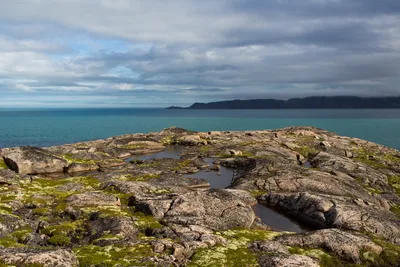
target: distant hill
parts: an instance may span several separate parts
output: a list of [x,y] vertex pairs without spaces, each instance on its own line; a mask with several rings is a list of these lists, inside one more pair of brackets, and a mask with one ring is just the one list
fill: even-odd
[[185,108],[173,106],[167,109],[400,109],[400,97],[379,97],[369,98],[349,96],[333,96],[331,97],[317,97],[295,98],[287,100],[265,99],[241,100],[235,100],[204,103],[195,103],[189,107]]

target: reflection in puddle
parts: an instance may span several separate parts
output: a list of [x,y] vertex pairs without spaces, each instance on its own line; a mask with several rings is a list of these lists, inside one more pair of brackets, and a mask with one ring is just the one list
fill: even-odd
[[310,227],[304,224],[297,222],[294,220],[281,214],[274,210],[260,204],[258,204],[252,208],[256,214],[263,222],[274,230],[282,231],[286,231],[299,233],[306,232],[312,230]]
[[184,148],[180,146],[168,145],[170,146],[166,146],[165,150],[156,153],[141,155],[137,155],[133,156],[126,160],[128,162],[132,160],[148,160],[165,158],[180,159],[180,153],[181,153],[183,149]]
[[311,161],[306,160],[308,161],[305,161],[302,165],[303,167],[308,168],[312,168],[313,167],[310,162]]
[[[310,226],[292,219],[272,209],[260,204],[258,204],[253,207],[255,213],[262,221],[264,223],[273,229],[279,231],[285,231],[301,233],[313,230]],[[220,166],[219,171],[214,170],[210,170],[215,159],[211,158],[204,158],[203,160],[211,167],[193,174],[184,175],[185,177],[194,178],[202,178],[211,184],[211,188],[222,189],[229,187],[231,183],[234,171],[233,169]],[[126,161],[135,160],[148,160],[165,158],[180,159],[180,155],[183,149],[183,146],[171,146],[166,147],[164,151],[156,153],[144,155],[139,155],[131,157]],[[302,165],[307,168],[312,168],[310,162],[306,161]]]
[[[184,175],[187,177],[194,178],[201,178],[209,182],[211,186],[211,188],[223,189],[229,186],[230,186],[232,180],[233,174],[233,169],[225,168],[227,167],[220,166],[220,170],[219,171],[202,170],[196,173],[188,175]],[[210,168],[213,164],[214,159],[210,158],[205,158],[204,161],[210,165]]]

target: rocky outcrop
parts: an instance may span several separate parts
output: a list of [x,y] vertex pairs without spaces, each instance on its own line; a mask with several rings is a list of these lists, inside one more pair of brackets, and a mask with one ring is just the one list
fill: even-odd
[[1,150],[1,155],[4,159],[5,163],[14,171],[21,174],[35,174],[48,173],[63,172],[68,165],[67,161],[43,149],[34,147],[21,147],[19,148],[7,148]]
[[319,195],[307,193],[294,193],[290,194],[276,193],[271,193],[262,197],[267,204],[288,212],[293,212],[312,220],[327,227],[333,227],[341,229],[363,231],[369,232],[374,234],[378,234],[396,243],[400,242],[400,222],[394,214],[387,210],[366,201],[359,199],[354,199],[350,197],[345,197],[325,195]]
[[258,261],[260,266],[263,267],[303,266],[310,267],[315,267],[320,266],[317,261],[307,256],[301,255],[291,255],[287,247],[275,241],[258,241],[251,244],[249,248],[258,253],[259,257]]
[[[0,261],[10,265],[77,266],[109,266],[258,266],[307,266],[353,264],[380,266],[396,266],[400,264],[400,195],[400,151],[359,139],[344,137],[319,129],[308,127],[292,127],[269,131],[193,132],[174,127],[158,132],[143,134],[129,134],[105,139],[45,148],[24,147],[2,149],[0,153]],[[274,231],[270,229],[300,229],[308,232],[300,234]],[[222,179],[222,184],[230,185],[225,189],[210,188],[216,182],[210,179]],[[308,227],[286,227],[294,221],[304,221]],[[154,155],[141,157],[142,153],[159,153]],[[257,204],[262,204],[274,209],[263,209]],[[272,226],[274,220],[283,227]]]
[[274,239],[281,244],[293,247],[314,248],[323,248],[327,251],[332,253],[337,256],[346,261],[356,263],[361,263],[360,255],[361,255],[363,251],[369,251],[379,255],[382,251],[383,248],[373,242],[367,237],[361,234],[354,232],[348,232],[337,229],[326,229],[324,230],[320,230],[303,234],[296,234],[284,235]]
[[[247,195],[241,198],[237,197],[240,195],[238,191],[220,190],[210,190],[203,192],[194,192],[181,195],[169,195],[149,198],[136,196],[132,197],[129,204],[135,206],[137,210],[141,211],[163,221],[167,224],[177,224],[185,226],[194,225],[201,226],[216,231],[226,230],[237,227],[250,228],[255,219],[255,215],[251,207],[244,202],[249,202],[249,196]],[[255,202],[254,198],[251,202]]]

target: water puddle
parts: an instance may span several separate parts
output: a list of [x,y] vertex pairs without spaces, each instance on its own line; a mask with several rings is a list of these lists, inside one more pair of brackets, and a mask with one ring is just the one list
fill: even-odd
[[[184,175],[187,177],[194,178],[201,178],[209,182],[211,186],[211,188],[222,189],[227,188],[231,183],[233,175],[233,169],[228,168],[221,166],[219,171],[217,171],[206,169],[207,170],[202,170],[196,173],[188,175]],[[214,165],[213,164],[214,159],[210,158],[205,158],[204,161],[210,165],[210,167]]]
[[312,168],[313,167],[310,162],[311,161],[306,160],[308,161],[305,161],[302,165],[303,167],[308,168]]
[[125,161],[128,162],[134,160],[141,160],[143,161],[148,160],[165,158],[180,159],[180,155],[183,149],[184,148],[180,146],[168,145],[170,146],[166,146],[165,150],[156,153],[141,155],[136,155],[129,158]]
[[[278,212],[261,204],[258,204],[253,207],[254,212],[263,222],[274,230],[279,231],[285,231],[301,233],[313,230],[310,224],[302,223]],[[215,159],[211,158],[205,158],[203,159],[210,167],[193,174],[188,174],[184,177],[195,178],[200,178],[205,180],[211,184],[211,188],[222,189],[229,187],[232,181],[234,170],[223,166],[219,166],[219,170],[214,170],[212,169]],[[160,152],[151,154],[133,156],[126,161],[136,160],[140,160],[144,161],[148,160],[165,158],[180,159],[180,155],[183,150],[183,146],[172,146],[167,146],[165,150]],[[303,163],[304,167],[308,168],[312,167],[309,161]]]
[[307,225],[303,223],[298,222],[276,211],[261,204],[258,204],[253,207],[253,209],[256,214],[262,221],[264,223],[276,231],[286,231],[300,233],[309,231],[314,230]]

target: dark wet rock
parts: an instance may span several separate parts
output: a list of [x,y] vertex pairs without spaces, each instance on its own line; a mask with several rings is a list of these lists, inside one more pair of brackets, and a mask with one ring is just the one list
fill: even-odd
[[78,262],[73,252],[63,249],[44,251],[35,249],[25,248],[0,248],[0,260],[7,264],[22,266],[31,264],[32,265],[36,264],[37,265],[47,267],[67,267],[78,266]]
[[17,148],[5,148],[1,150],[1,155],[8,166],[14,171],[21,174],[33,174],[48,173],[63,172],[68,165],[67,161],[65,159],[58,157],[50,152],[40,148],[34,147],[19,147]]
[[275,240],[280,243],[288,246],[292,246],[310,248],[323,248],[327,251],[332,253],[344,260],[355,263],[361,263],[360,255],[361,255],[363,251],[370,251],[378,255],[382,252],[382,247],[376,244],[366,236],[355,232],[348,232],[337,229],[326,229],[302,234],[296,234],[284,235],[276,238]]

